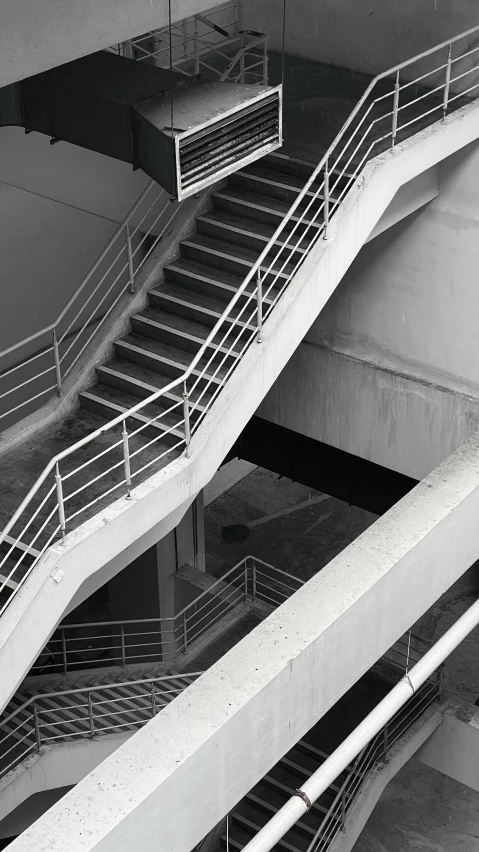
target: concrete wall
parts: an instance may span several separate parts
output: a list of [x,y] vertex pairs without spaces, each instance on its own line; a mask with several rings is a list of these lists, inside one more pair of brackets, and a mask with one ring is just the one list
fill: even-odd
[[[286,4],[287,11],[286,28],[286,53],[347,67],[374,75],[478,24],[479,16],[476,0],[455,0],[454,4],[444,0],[381,0],[296,0]],[[268,32],[271,49],[280,50],[282,43],[282,25],[283,3],[276,0],[240,0],[241,23],[251,28]]]
[[[2,49],[0,57],[0,87],[16,81],[168,24],[168,0],[86,0],[80,4],[74,0],[12,0],[2,0],[1,10],[2,22]],[[223,0],[171,0],[172,20],[177,21],[187,16],[224,4]]]
[[50,147],[48,138],[36,133],[26,135],[20,128],[1,128],[0,133],[0,286],[2,294],[2,309],[0,313],[0,345],[2,349],[35,332],[54,319],[96,259],[147,183],[147,177],[140,171],[135,172],[126,164],[63,142]]
[[479,427],[479,390],[478,333],[475,319],[478,305],[477,270],[479,263],[479,209],[478,205],[479,149],[476,142],[441,162],[439,172],[440,191],[435,200],[365,244],[261,407],[257,414],[301,433],[419,479],[439,463]]
[[479,707],[466,703],[460,704],[456,701],[450,709],[445,713],[443,723],[417,753],[416,757],[430,767],[479,792]]

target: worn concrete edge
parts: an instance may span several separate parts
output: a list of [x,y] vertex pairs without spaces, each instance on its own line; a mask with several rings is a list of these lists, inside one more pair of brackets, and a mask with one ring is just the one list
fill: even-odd
[[[154,541],[155,531],[165,517],[178,517],[179,505],[186,506],[209,480],[312,324],[399,187],[419,173],[479,137],[479,104],[471,104],[411,138],[391,152],[382,154],[368,164],[332,221],[329,241],[320,240],[294,278],[265,325],[263,344],[250,347],[208,415],[193,437],[190,458],[181,457],[133,490],[132,500],[120,499],[68,535],[64,546],[55,543],[44,555],[0,620],[0,663],[7,656],[16,681],[14,689],[7,688],[10,696],[66,610],[76,591],[106,565],[112,576]],[[47,595],[51,622],[33,639],[34,631],[28,630],[29,642],[25,643],[26,632],[19,630],[24,639],[8,652],[7,646],[24,618],[38,627],[44,614],[42,592]],[[60,569],[64,579],[57,585],[50,577]],[[31,605],[36,598],[38,615],[32,616]],[[105,583],[105,571],[98,578],[98,585]],[[103,537],[108,528],[108,541]]]

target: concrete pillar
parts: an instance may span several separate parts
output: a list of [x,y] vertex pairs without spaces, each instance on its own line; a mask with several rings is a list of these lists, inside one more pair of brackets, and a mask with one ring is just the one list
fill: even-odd
[[194,567],[201,571],[206,572],[204,525],[204,504],[203,491],[200,491],[196,498],[183,518],[176,528],[177,554],[178,569],[188,565]]
[[[161,539],[111,580],[108,585],[110,617],[112,621],[139,619],[172,619],[181,607],[181,599],[175,605],[175,574],[179,568],[188,565],[206,572],[205,553],[203,492],[200,492],[189,508],[176,528]],[[157,661],[161,649],[164,662],[170,659],[181,642],[181,625],[170,621],[160,625],[160,636],[151,634],[152,646],[143,648],[144,655],[152,654],[151,661]],[[148,636],[144,636],[145,642],[149,641]],[[157,628],[151,624],[152,630]],[[143,629],[148,630],[148,624]]]

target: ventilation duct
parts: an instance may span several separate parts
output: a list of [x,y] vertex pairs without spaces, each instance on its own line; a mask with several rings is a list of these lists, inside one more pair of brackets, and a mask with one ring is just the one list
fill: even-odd
[[63,140],[127,162],[142,170],[180,201],[282,145],[281,88],[229,82],[206,82],[106,52],[100,52],[56,68],[0,90],[0,124],[16,124],[49,135],[54,140]]

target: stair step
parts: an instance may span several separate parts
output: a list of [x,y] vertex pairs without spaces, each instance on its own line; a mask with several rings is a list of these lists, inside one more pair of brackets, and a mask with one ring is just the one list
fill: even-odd
[[[159,374],[129,360],[114,358],[103,366],[97,368],[97,373],[100,383],[132,394],[140,399],[145,399],[168,384],[168,380]],[[154,405],[159,405],[166,410],[169,406],[167,401],[182,403],[182,387],[179,385],[164,394]],[[202,401],[197,405],[200,412],[204,409],[212,395],[206,388],[202,393]],[[200,390],[194,390],[191,395],[192,401],[196,401]]]
[[[198,321],[212,328],[222,316],[227,304],[219,304],[217,300],[205,295],[201,296],[187,289],[166,282],[162,286],[149,291],[150,304],[157,309],[177,314],[193,321]],[[247,319],[256,309],[256,302],[253,296],[250,305],[246,306],[238,304],[234,305],[224,322],[229,322],[240,314],[241,318],[237,321],[240,325],[247,326]]]
[[[275,777],[270,773],[276,768],[273,768],[269,774],[264,776],[261,782],[279,792],[285,794],[288,799],[295,793],[293,792],[297,789],[297,785],[293,786]],[[318,802],[315,802],[312,807],[312,811],[317,811],[324,815],[327,811],[326,807]],[[290,777],[288,781],[292,781]]]
[[[240,187],[252,192],[285,200],[292,204],[304,188],[305,180],[292,175],[286,175],[252,163],[247,167],[236,172],[230,176],[228,183],[233,186]],[[310,188],[305,195],[311,199],[316,191]]]
[[[184,257],[218,267],[245,277],[258,259],[259,252],[253,251],[242,246],[232,246],[221,240],[215,239],[204,234],[196,234],[181,243],[181,252]],[[281,279],[286,280],[295,267],[290,262],[282,272],[275,273]],[[270,262],[264,261],[260,269],[265,272],[269,268]],[[273,270],[281,268],[283,259],[280,264],[274,262]]]
[[[235,812],[232,818],[233,823],[240,826],[246,832],[250,832],[251,836],[256,835],[260,830],[262,826],[247,817]],[[307,841],[297,846],[283,839],[281,839],[276,843],[275,848],[285,850],[285,852],[304,852],[307,848]]]
[[[212,237],[226,241],[232,244],[250,248],[260,254],[273,236],[275,231],[275,226],[265,222],[254,221],[246,217],[223,211],[212,210],[196,218],[198,231]],[[287,231],[275,241],[274,246],[284,247],[290,251],[304,253],[306,246],[302,243],[300,234],[295,233],[289,242]]]
[[[176,427],[183,419],[182,407],[178,406],[174,411],[164,415],[162,408],[155,404],[148,404],[140,411],[130,416],[127,425],[130,430],[137,430],[141,425],[148,424],[139,434],[150,438],[162,436],[159,446],[164,443],[166,447],[177,443],[178,439],[184,437],[182,426]],[[109,420],[126,411],[138,403],[138,398],[123,391],[110,389],[104,385],[96,385],[79,394],[80,400],[82,406],[103,416]],[[171,429],[168,435],[163,435],[164,429]],[[149,422],[153,417],[158,418],[153,422]]]
[[[255,222],[259,221],[270,223],[276,229],[289,211],[291,205],[286,201],[268,196],[261,195],[231,186],[227,186],[218,191],[211,197],[215,208],[252,219]],[[290,232],[299,220],[304,217],[304,221],[295,231],[295,235],[302,232],[306,226],[314,217],[314,209],[306,212],[307,202],[300,204],[291,217],[290,222],[285,227],[285,234]],[[319,228],[322,220],[318,216],[307,232],[313,234]]]
[[[205,342],[211,331],[210,327],[169,312],[161,311],[150,307],[132,317],[132,327],[137,333],[141,333],[167,343],[173,342],[178,347],[195,354]],[[226,331],[222,328],[210,345],[211,349],[218,353],[218,357],[226,354],[230,358],[234,359],[242,351],[240,342],[236,343],[231,353],[226,346],[219,346]]]
[[[262,811],[266,814],[268,819],[278,812],[279,808],[274,805],[265,798],[254,793],[248,793],[245,798],[246,801],[251,804],[251,806]],[[307,824],[301,819],[295,825],[296,830],[304,832],[310,839],[315,836],[315,829]]]
[[[165,279],[170,282],[199,293],[217,298],[219,303],[223,303],[223,310],[244,282],[244,276],[233,274],[213,266],[209,267],[202,263],[198,263],[187,258],[180,257],[164,268]],[[250,283],[241,298],[246,299],[248,295],[254,292],[254,286]],[[269,303],[271,299],[265,299]]]
[[[184,373],[192,359],[191,353],[150,337],[132,333],[114,343],[116,354],[123,360],[129,360],[147,368],[156,371],[168,381],[176,378]],[[199,377],[206,368],[204,382],[220,383],[227,371],[227,367],[222,367],[217,370],[212,366],[207,368],[209,358],[203,358],[192,372],[192,376]]]

